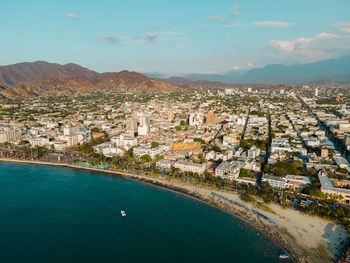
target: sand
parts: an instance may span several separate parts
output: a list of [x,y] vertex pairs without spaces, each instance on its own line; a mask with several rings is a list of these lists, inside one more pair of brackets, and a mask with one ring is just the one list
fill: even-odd
[[[0,159],[0,161],[26,163],[60,166],[103,172],[120,175],[173,189],[183,193],[188,194],[197,198],[236,216],[248,223],[277,243],[290,254],[291,258],[298,262],[313,262],[317,263],[330,262],[335,262],[344,250],[344,247],[349,238],[349,233],[341,226],[314,216],[309,216],[288,208],[285,209],[275,204],[269,204],[268,207],[272,209],[274,213],[263,211],[252,204],[243,202],[236,193],[215,190],[201,186],[194,185],[177,180],[165,178],[164,176],[154,177],[156,176],[133,174],[122,172],[80,167],[66,164],[48,163],[39,161],[35,161],[4,159]],[[274,220],[277,224],[275,225],[259,217],[253,213],[217,197],[212,196],[211,192],[215,192],[234,200],[244,204],[250,208],[253,208],[258,211]]]

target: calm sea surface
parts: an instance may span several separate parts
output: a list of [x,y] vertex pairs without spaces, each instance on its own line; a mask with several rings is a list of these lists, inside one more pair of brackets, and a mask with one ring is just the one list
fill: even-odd
[[[36,262],[147,262],[229,262],[260,263],[283,262],[277,258],[282,251],[273,243],[234,217],[188,197],[150,185],[115,176],[74,169],[23,164],[0,163],[0,262]],[[127,218],[121,217],[120,210],[126,210]]]

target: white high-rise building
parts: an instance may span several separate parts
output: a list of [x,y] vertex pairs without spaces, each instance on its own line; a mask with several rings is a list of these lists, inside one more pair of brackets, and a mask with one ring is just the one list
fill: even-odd
[[226,89],[225,90],[225,95],[230,95],[234,94],[234,90],[232,88],[228,88]]
[[22,139],[22,133],[20,129],[10,128],[5,128],[4,130],[0,130],[0,143],[9,142],[14,142],[18,141]]
[[78,127],[72,127],[68,125],[63,128],[63,133],[65,136],[69,136],[72,135],[78,131]]
[[203,124],[203,116],[199,114],[192,113],[191,115],[190,113],[189,120],[189,125],[192,126],[198,126],[202,124]]
[[137,140],[134,136],[130,136],[123,134],[119,134],[121,135],[113,136],[111,139],[111,143],[112,147],[121,147],[125,149],[126,150],[130,149],[132,147],[137,145]]
[[316,98],[318,95],[318,90],[319,92],[318,87],[314,88],[314,90],[313,94]]
[[134,119],[128,119],[126,122],[126,130],[128,134],[128,135],[133,136],[134,136],[134,133],[137,132],[137,121]]
[[148,116],[140,116],[139,119],[139,126],[145,126],[145,125],[149,126],[150,124],[150,117]]
[[146,136],[149,135],[150,130],[150,126],[148,125],[142,125],[144,126],[139,126],[138,129],[138,135],[142,136]]
[[169,122],[173,121],[174,117],[174,112],[170,110],[169,112],[168,110],[168,120]]

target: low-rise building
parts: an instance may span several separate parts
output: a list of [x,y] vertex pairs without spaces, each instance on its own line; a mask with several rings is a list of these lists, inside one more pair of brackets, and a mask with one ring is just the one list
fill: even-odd
[[286,175],[288,176],[284,177],[285,181],[285,186],[286,188],[290,187],[295,188],[299,188],[301,189],[305,187],[310,184],[311,184],[311,182],[310,178],[306,176],[296,175]]
[[185,172],[191,172],[200,174],[204,173],[206,166],[206,164],[205,163],[199,164],[201,163],[195,163],[187,161],[181,160],[180,161],[176,161],[174,167],[179,169]]
[[156,164],[159,168],[164,169],[171,169],[169,168],[173,167],[174,163],[174,161],[163,159],[159,161]]
[[264,174],[262,177],[262,182],[266,182],[270,184],[271,187],[275,188],[279,188],[284,189],[285,187],[285,180],[281,177],[268,174]]
[[335,184],[335,186],[328,176],[328,174],[326,170],[323,169],[318,172],[318,176],[321,186],[321,191],[332,195],[341,195],[346,203],[350,203],[350,189],[345,188],[341,188],[342,186],[342,184]]
[[224,179],[228,179],[233,180],[238,178],[239,176],[240,171],[241,167],[237,164],[235,164],[228,162],[222,162],[215,170],[215,175],[216,177],[220,177]]

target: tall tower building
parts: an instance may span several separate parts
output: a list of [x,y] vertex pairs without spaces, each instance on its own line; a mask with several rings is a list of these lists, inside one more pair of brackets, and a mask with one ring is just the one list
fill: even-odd
[[174,119],[174,115],[173,111],[168,111],[168,121],[170,122]]
[[133,136],[134,136],[135,132],[137,132],[138,127],[137,126],[137,121],[134,119],[128,119],[126,122],[126,126],[127,134]]

